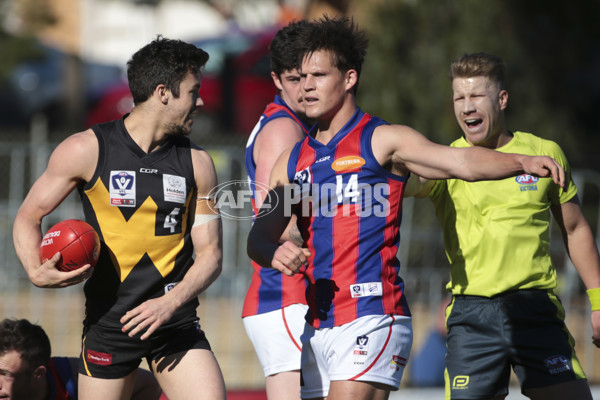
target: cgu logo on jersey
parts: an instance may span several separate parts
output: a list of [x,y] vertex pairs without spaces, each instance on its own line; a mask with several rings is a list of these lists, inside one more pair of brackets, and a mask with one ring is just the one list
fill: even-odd
[[544,360],[544,364],[548,370],[550,374],[556,374],[570,370],[569,361],[566,356],[560,355],[555,355]]
[[515,176],[515,180],[520,186],[520,191],[537,191],[537,183],[539,180],[539,178],[528,174],[523,174],[516,177]]
[[367,163],[362,157],[358,156],[346,156],[337,159],[333,161],[331,165],[332,169],[338,172],[353,170],[361,167]]
[[135,207],[136,194],[135,181],[135,171],[110,171],[110,204],[114,206]]

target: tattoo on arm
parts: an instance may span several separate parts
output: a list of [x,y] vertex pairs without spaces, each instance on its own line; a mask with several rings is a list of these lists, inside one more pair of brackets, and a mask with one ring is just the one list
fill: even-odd
[[300,246],[303,244],[304,240],[297,226],[295,224],[290,227],[289,233],[289,237],[292,242],[298,246]]

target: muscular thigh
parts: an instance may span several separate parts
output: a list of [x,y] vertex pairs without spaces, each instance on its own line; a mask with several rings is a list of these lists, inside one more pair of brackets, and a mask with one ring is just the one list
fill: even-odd
[[358,400],[388,400],[390,392],[389,386],[371,382],[347,381],[332,381],[327,399],[328,400],[343,400],[347,399]]
[[88,400],[127,400],[131,398],[133,391],[135,381],[136,371],[134,371],[122,378],[108,379],[97,378],[82,374],[79,374],[78,379],[78,398]]
[[163,391],[170,400],[188,399],[193,398],[199,400],[219,400],[225,398],[225,388],[221,371],[204,333],[197,324],[183,326],[171,332],[167,341],[153,349],[150,363],[157,379]]
[[574,380],[540,388],[523,389],[524,394],[533,400],[562,400],[567,399],[588,400],[592,400],[592,395],[587,380],[583,379],[578,380]]
[[161,357],[152,361],[152,368],[163,391],[170,400],[183,400],[187,399],[206,400],[222,400],[226,398],[224,381],[217,361],[212,351],[205,349],[192,349],[183,352]]

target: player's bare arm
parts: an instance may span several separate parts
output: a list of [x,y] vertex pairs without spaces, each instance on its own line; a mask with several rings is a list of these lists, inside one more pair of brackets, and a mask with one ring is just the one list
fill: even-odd
[[[552,206],[552,213],[560,228],[567,251],[575,268],[587,289],[591,289],[600,288],[600,258],[591,229],[582,212],[577,195],[574,198],[560,205],[556,205]],[[592,340],[597,347],[600,347],[600,311],[593,311],[591,317],[593,332]]]
[[262,129],[255,142],[253,152],[253,157],[256,162],[256,172],[255,181],[257,184],[256,191],[260,194],[256,200],[256,205],[259,209],[267,193],[265,189],[269,185],[270,181],[271,172],[279,156],[285,151],[291,148],[304,137],[301,127],[296,122],[289,118],[277,118],[266,124]]
[[284,186],[290,183],[287,177],[287,165],[291,151],[291,149],[282,154],[274,165],[269,185],[273,188],[270,199],[279,199],[276,204],[269,204],[270,208],[263,208],[258,214],[249,234],[247,247],[248,255],[255,261],[264,267],[276,269],[289,276],[293,275],[299,268],[307,263],[307,257],[311,255],[308,250],[300,247],[289,239],[280,244],[280,239],[290,221],[291,217],[285,210],[286,203],[284,199],[285,193]]
[[554,182],[564,186],[565,178],[564,170],[552,157],[542,156],[528,156],[517,154],[499,152],[477,146],[466,148],[455,148],[441,145],[431,142],[421,134],[410,127],[399,125],[385,125],[377,128],[373,134],[372,145],[375,156],[382,165],[388,166],[392,172],[402,176],[407,176],[409,171],[428,179],[441,179],[456,178],[469,181],[501,179],[523,173],[541,177],[551,177]]
[[89,265],[75,271],[65,272],[58,271],[55,266],[60,259],[60,254],[56,255],[44,263],[39,262],[39,247],[42,239],[41,226],[42,219],[53,211],[75,188],[79,183],[87,181],[93,176],[98,158],[98,142],[92,130],[88,130],[70,136],[58,145],[51,155],[47,168],[41,176],[35,182],[18,211],[13,226],[13,235],[15,250],[31,282],[38,287],[64,287],[79,283],[86,279],[92,272]]
[[[257,194],[256,203],[257,208],[261,208],[264,198],[266,197],[270,182],[270,178],[273,167],[278,158],[284,151],[288,150],[305,137],[301,127],[296,122],[289,118],[277,118],[266,124],[262,129],[255,142],[253,152],[253,157],[256,162],[256,168],[255,181],[257,184],[255,188]],[[281,241],[291,240],[300,246],[303,240],[296,226],[296,217],[293,216],[282,236]]]
[[196,182],[198,190],[191,235],[194,246],[195,260],[182,281],[162,297],[148,300],[132,310],[128,311],[121,319],[123,325],[122,330],[133,337],[139,333],[144,332],[140,338],[145,341],[159,327],[170,319],[174,312],[180,307],[195,298],[209,287],[217,278],[221,272],[222,264],[222,223],[214,200],[210,195],[212,190],[217,184],[217,177],[213,162],[208,153],[202,150],[192,150],[192,157]]

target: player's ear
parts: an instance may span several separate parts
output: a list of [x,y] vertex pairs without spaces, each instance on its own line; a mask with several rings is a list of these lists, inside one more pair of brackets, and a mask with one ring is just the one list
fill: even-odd
[[500,108],[501,110],[505,110],[507,108],[508,100],[508,92],[505,90],[501,90],[499,93],[499,100]]
[[281,83],[280,78],[276,73],[272,71],[271,73],[271,77],[274,83],[274,84],[279,91],[283,91],[283,87]]
[[34,378],[39,379],[45,377],[46,373],[46,369],[47,370],[45,366],[39,366],[34,370],[33,374]]
[[350,90],[357,84],[358,78],[358,74],[356,70],[352,69],[351,69],[346,72],[345,76],[346,80],[346,90]]
[[155,92],[158,97],[163,104],[167,104],[168,102],[168,91],[167,87],[163,84],[160,84],[156,87]]

